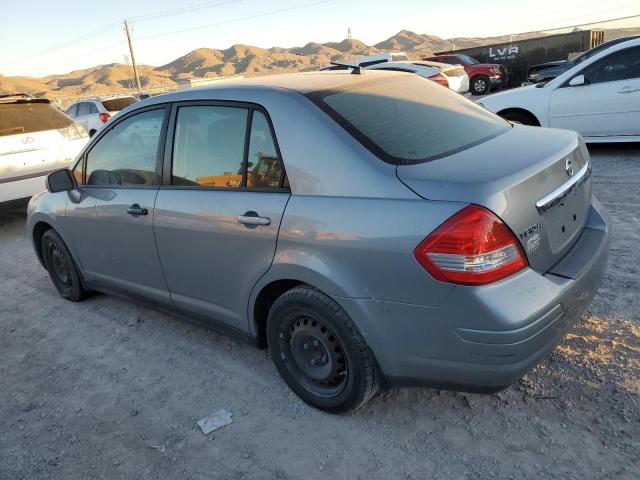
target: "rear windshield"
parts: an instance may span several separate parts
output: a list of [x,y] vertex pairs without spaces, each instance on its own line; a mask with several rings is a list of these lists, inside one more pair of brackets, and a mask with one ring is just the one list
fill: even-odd
[[0,136],[28,133],[65,128],[72,124],[72,120],[54,107],[47,103],[30,103],[0,103]]
[[102,104],[107,111],[119,111],[136,102],[137,100],[133,97],[122,97],[124,98],[119,98],[107,100],[103,100]]
[[386,162],[394,164],[414,164],[436,159],[455,153],[487,140],[510,129],[509,123],[462,96],[417,75],[400,75],[387,78],[370,80],[336,89],[308,93],[307,97],[327,113],[356,139],[373,153]]

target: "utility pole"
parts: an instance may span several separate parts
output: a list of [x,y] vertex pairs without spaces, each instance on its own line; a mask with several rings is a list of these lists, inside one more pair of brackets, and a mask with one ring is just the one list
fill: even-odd
[[126,34],[130,52],[130,56],[133,68],[136,86],[139,94],[141,91],[141,86],[138,74],[137,67],[133,50],[129,27],[128,23],[125,18],[124,23],[124,27]]

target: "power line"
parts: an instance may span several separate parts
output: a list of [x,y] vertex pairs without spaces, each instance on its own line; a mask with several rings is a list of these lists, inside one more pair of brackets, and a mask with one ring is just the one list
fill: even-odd
[[[557,14],[557,13],[561,13],[569,11],[575,11],[576,7],[575,5],[572,7],[558,10],[550,11],[544,13],[533,15],[527,15],[527,19],[539,18]],[[582,9],[593,6],[598,5],[605,3],[607,4],[611,2],[611,0],[601,0],[599,1],[579,6],[580,9]]]
[[197,30],[205,29],[217,26],[233,23],[254,19],[303,8],[322,4],[334,1],[335,0],[321,0],[319,1],[313,2],[277,10],[270,11],[265,13],[248,16],[210,24],[178,30],[156,34],[138,38],[136,40],[140,41],[165,36],[181,33]]
[[[555,27],[546,30],[559,30],[570,29],[578,27],[583,27],[602,24],[605,23],[624,20],[635,18],[640,18],[640,14],[633,15],[603,20],[586,23],[577,24],[561,27]],[[546,31],[543,29],[534,30],[525,32],[513,33],[512,36],[520,35],[524,35],[534,33],[538,33],[541,31]]]
[[93,37],[111,29],[120,24],[116,23],[114,24],[109,24],[97,29],[79,36],[75,37],[55,46],[49,48],[29,55],[25,57],[17,58],[13,60],[9,60],[9,62],[16,63],[22,63],[29,60],[39,57],[51,52],[63,49],[73,44],[78,41],[83,40],[90,37]]
[[246,0],[228,0],[220,1],[218,0],[214,2],[210,1],[174,9],[166,10],[155,13],[129,18],[129,22],[140,22],[171,16],[187,13],[203,9],[212,8],[228,4],[241,2]]
[[[627,4],[619,7],[586,14],[576,17],[571,17],[571,20],[584,18],[586,17],[590,17],[594,15],[616,11],[628,8],[629,6],[633,6],[633,4]],[[553,30],[565,28],[570,28],[568,27],[545,27],[543,28],[539,28],[536,30]],[[612,20],[601,20],[603,21],[594,22],[591,24],[604,23]],[[563,22],[570,19],[567,18],[554,22],[554,25],[560,22]],[[587,25],[589,24],[581,24],[577,25],[572,26],[578,26]]]
[[107,50],[120,45],[126,44],[126,41],[121,41],[116,43],[105,46],[97,49],[93,49],[90,51],[72,56],[65,59],[59,60],[43,65],[38,65],[41,67],[45,67],[57,64],[78,58],[94,54],[96,52]]

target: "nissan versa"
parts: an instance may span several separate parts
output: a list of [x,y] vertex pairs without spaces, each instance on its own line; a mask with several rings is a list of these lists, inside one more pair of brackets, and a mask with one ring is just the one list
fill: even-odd
[[380,386],[421,385],[477,391],[496,391],[510,385],[552,350],[594,297],[605,267],[611,238],[608,216],[591,192],[590,157],[580,136],[574,132],[513,125],[453,92],[417,75],[356,69],[249,79],[155,97],[132,105],[120,113],[91,139],[72,170],[59,170],[48,175],[46,192],[32,198],[27,222],[37,254],[63,298],[78,302],[91,291],[110,292],[136,298],[194,321],[221,328],[269,349],[277,368],[289,387],[308,404],[334,413],[350,412],[364,404]]

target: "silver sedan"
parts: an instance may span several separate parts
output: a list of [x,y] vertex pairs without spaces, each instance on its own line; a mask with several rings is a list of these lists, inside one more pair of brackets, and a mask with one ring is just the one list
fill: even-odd
[[605,269],[611,235],[607,214],[591,192],[590,156],[579,134],[512,124],[458,95],[414,74],[355,70],[276,76],[234,82],[155,97],[129,106],[92,138],[72,169],[49,174],[46,192],[33,196],[28,209],[28,224],[36,254],[64,299],[79,301],[96,291],[123,295],[269,348],[276,367],[289,387],[307,403],[333,413],[351,412],[365,403],[382,386],[420,385],[476,391],[497,391],[513,383],[552,349],[591,302]]

